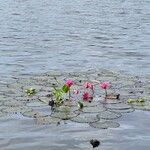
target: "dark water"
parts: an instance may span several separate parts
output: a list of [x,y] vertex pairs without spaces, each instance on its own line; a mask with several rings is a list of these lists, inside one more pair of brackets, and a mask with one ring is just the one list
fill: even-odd
[[[71,0],[4,0],[0,2],[0,81],[6,80],[19,75],[29,73],[39,73],[51,70],[82,70],[90,68],[105,68],[121,70],[127,73],[146,75],[150,73],[150,12],[150,0],[144,0]],[[27,119],[17,119],[18,116],[1,119],[0,128],[0,150],[42,150],[57,150],[90,149],[89,141],[91,137],[101,139],[102,143],[101,149],[106,150],[125,150],[129,149],[138,150],[149,150],[150,146],[149,112],[136,112],[120,121],[121,125],[119,129],[105,130],[98,130],[92,129],[88,126],[84,125],[77,125],[72,127],[70,124],[54,128],[47,126],[39,126],[35,124],[34,120]]]
[[149,31],[150,23],[150,5],[149,0],[114,0],[116,1],[108,0],[83,0],[85,1],[77,0],[74,1],[70,0],[3,0],[0,4],[0,77],[4,78],[14,76],[18,74],[36,72],[42,72],[55,69],[60,70],[70,70],[90,68],[108,68],[122,70],[126,72],[138,74],[145,74],[149,73],[150,60],[150,29]]

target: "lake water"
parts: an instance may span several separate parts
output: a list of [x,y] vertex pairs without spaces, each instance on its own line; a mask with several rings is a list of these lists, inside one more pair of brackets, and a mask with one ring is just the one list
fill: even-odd
[[108,68],[122,70],[126,72],[138,74],[145,74],[149,73],[150,60],[150,32],[149,28],[150,24],[150,19],[149,0],[118,0],[114,1],[108,0],[93,0],[95,1],[87,0],[82,1],[80,0],[57,0],[4,0],[0,4],[0,73],[0,78],[6,78],[18,74],[36,72],[42,72],[56,69],[57,70],[78,70],[92,67],[95,68]]
[[[150,71],[150,0],[144,0],[73,0],[3,0],[0,4],[0,82],[11,80],[15,77],[19,76],[23,74],[42,73],[51,70],[66,71],[85,70],[91,68],[105,68],[113,70],[118,70],[126,73],[138,75],[148,75]],[[91,137],[87,133],[90,127],[84,126],[75,126],[73,130],[68,124],[68,128],[64,127],[60,127],[51,131],[50,127],[40,126],[35,125],[32,120],[20,120],[18,119],[5,119],[0,121],[0,150],[18,150],[22,149],[35,150],[59,150],[61,145],[63,150],[67,149],[67,144],[69,140],[69,150],[80,148],[75,146],[79,144],[81,149],[88,148],[83,144],[79,142]],[[128,149],[149,150],[150,136],[150,131],[147,118],[150,118],[149,112],[142,112],[146,116],[140,120],[141,113],[138,112],[131,114],[130,124],[126,126],[123,121],[121,129],[114,130],[100,131],[101,137],[104,142],[102,149],[106,150],[113,149],[117,150],[124,149]],[[97,131],[93,129],[90,133],[93,137],[99,137]],[[137,127],[133,121],[135,117],[140,121]],[[121,139],[119,139],[119,135],[128,134]],[[142,128],[142,121],[144,120],[146,125]],[[57,143],[56,136],[59,136]],[[50,145],[50,140],[54,144]]]

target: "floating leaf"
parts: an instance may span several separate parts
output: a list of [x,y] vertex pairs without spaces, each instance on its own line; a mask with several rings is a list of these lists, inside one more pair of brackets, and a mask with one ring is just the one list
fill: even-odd
[[101,121],[100,119],[100,121],[92,123],[89,123],[90,126],[96,128],[103,129],[112,128],[116,128],[120,126],[120,124],[116,122],[112,121]]
[[93,101],[91,102],[83,102],[84,107],[92,107],[101,105],[101,103],[97,101]]
[[130,109],[132,107],[124,103],[119,103],[117,104],[106,104],[105,107],[109,109]]
[[46,104],[47,105],[48,105],[50,100],[52,99],[48,97],[39,97],[39,101],[40,101]]
[[37,111],[33,110],[31,111],[27,111],[23,113],[23,116],[35,118],[40,117],[45,115]]
[[142,97],[141,97],[137,99],[137,102],[141,103],[145,102],[145,99]]
[[128,109],[110,109],[109,111],[117,112],[122,113],[130,113],[135,111],[135,109],[134,108],[130,108]]
[[33,109],[23,106],[18,106],[14,107],[9,107],[2,109],[3,112],[10,113],[23,113],[27,111],[31,111]]
[[51,117],[58,118],[64,120],[68,120],[77,116],[79,114],[76,114],[72,112],[55,112],[51,114]]
[[26,104],[26,106],[31,107],[37,107],[48,106],[46,105],[48,104],[44,103],[37,101],[38,102],[34,101],[36,102],[31,102]]
[[119,113],[115,112],[109,111],[102,111],[104,112],[100,112],[97,116],[98,118],[103,119],[107,119],[111,120],[112,119],[116,119],[122,116],[121,113],[117,112]]
[[133,99],[129,98],[127,101],[127,103],[133,103],[137,101],[137,99]]
[[71,117],[71,121],[77,122],[80,123],[87,123],[99,121],[99,119],[96,114],[86,113],[82,113],[76,117],[72,118]]
[[13,99],[14,100],[9,100],[4,102],[4,105],[7,106],[13,107],[14,105],[14,107],[17,106],[24,106],[26,104],[24,102],[15,100]]
[[98,105],[93,107],[85,107],[83,108],[83,112],[88,113],[98,113],[106,110],[105,106],[104,108],[103,105],[99,105],[101,104]]
[[61,105],[63,106],[57,107],[56,106],[55,111],[58,112],[62,112],[67,113],[73,112],[78,109],[76,108],[78,107],[72,107]]
[[116,100],[112,99],[114,100],[109,99],[105,100],[105,99],[101,101],[99,101],[103,104],[112,104],[123,103],[124,102],[123,98],[122,100]]
[[135,102],[137,103],[133,103],[130,105],[134,107],[133,108],[141,110],[150,111],[150,101],[144,101],[146,102],[139,103]]
[[129,104],[133,103],[138,102],[136,103],[141,103],[145,102],[145,99],[142,97],[135,99],[131,99],[131,98],[127,100],[127,103],[131,103]]
[[0,117],[6,116],[6,113],[0,111]]
[[52,116],[45,116],[41,117],[37,117],[37,123],[42,124],[56,124],[56,125],[60,123],[61,119],[50,117]]

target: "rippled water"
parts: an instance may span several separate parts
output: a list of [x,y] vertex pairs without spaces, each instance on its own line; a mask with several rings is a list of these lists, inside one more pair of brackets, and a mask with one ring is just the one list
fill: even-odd
[[[73,0],[3,0],[0,4],[0,82],[22,74],[46,72],[50,70],[57,70],[61,71],[68,70],[79,70],[93,68],[108,68],[117,70],[121,70],[127,73],[146,75],[150,73],[150,12],[150,5],[149,0]],[[148,112],[136,112],[128,116],[129,120],[126,118],[120,121],[122,123],[120,129],[110,130],[102,130],[98,131],[83,125],[77,125],[72,128],[70,124],[58,127],[52,129],[48,126],[39,126],[34,123],[34,120],[19,119],[15,120],[18,116],[1,119],[0,128],[0,150],[18,150],[22,149],[35,150],[57,150],[61,148],[63,150],[70,149],[89,149],[90,146],[88,142],[91,138],[98,138],[102,139],[102,145],[101,149],[108,150],[113,149],[118,150],[122,149],[124,150],[128,149],[149,150],[150,137],[149,134],[149,120],[150,116]],[[143,127],[143,121],[145,125]]]
[[80,0],[73,1],[69,0],[3,0],[0,5],[0,64],[0,76],[6,78],[18,74],[36,72],[41,72],[55,69],[60,70],[68,70],[82,69],[91,67],[100,68],[109,68],[121,70],[132,73],[141,74],[149,73],[150,60],[150,32],[149,28],[150,24],[150,19],[149,0],[118,0],[114,1],[108,0],[93,0],[95,1],[87,0],[82,1]]

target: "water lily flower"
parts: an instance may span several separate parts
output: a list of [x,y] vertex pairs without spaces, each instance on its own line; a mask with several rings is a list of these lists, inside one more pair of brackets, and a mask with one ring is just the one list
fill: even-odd
[[84,101],[88,101],[89,97],[89,93],[88,92],[84,92],[82,95],[82,100]]
[[70,88],[73,84],[72,80],[66,80],[65,85]]
[[86,88],[93,89],[93,85],[91,83],[87,82],[85,82],[84,84],[83,82],[83,87]]
[[77,89],[73,90],[73,94],[77,95],[78,93],[79,95],[79,90],[75,90]]
[[104,82],[100,83],[99,87],[100,85],[100,88],[105,89],[107,89],[109,84],[107,82]]
[[107,98],[107,89],[109,84],[107,82],[103,82],[99,84],[100,88],[104,89],[105,91],[105,95]]

